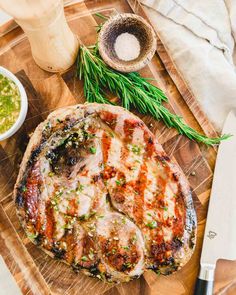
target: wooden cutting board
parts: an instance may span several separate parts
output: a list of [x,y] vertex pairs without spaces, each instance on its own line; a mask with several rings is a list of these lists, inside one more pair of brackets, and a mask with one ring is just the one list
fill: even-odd
[[[48,73],[37,67],[32,58],[28,41],[20,28],[16,28],[0,39],[0,64],[15,72],[25,87],[29,101],[29,111],[24,124],[14,136],[0,144],[0,252],[19,286],[24,294],[82,294],[100,295],[152,294],[169,295],[192,294],[197,273],[208,202],[216,154],[216,150],[203,145],[199,145],[183,136],[178,135],[175,130],[166,128],[162,123],[156,121],[148,116],[141,116],[162,144],[167,153],[180,165],[187,177],[193,190],[194,201],[198,217],[198,239],[196,249],[192,258],[184,268],[175,274],[166,277],[157,275],[149,270],[141,279],[124,284],[114,286],[80,274],[75,274],[70,268],[59,261],[50,258],[27,239],[17,219],[12,194],[13,187],[16,179],[22,157],[31,133],[40,122],[45,119],[50,112],[60,107],[84,102],[83,91],[83,84],[74,77],[74,68],[61,75]],[[184,117],[185,121],[199,131],[211,136],[217,135],[214,128],[205,116],[194,97],[179,74],[160,38],[158,38],[158,47],[157,52],[150,65],[141,71],[142,75],[155,78],[158,86],[163,89],[169,98],[169,108],[174,112]],[[71,5],[66,8],[66,14],[68,22],[73,31],[78,35],[82,43],[89,45],[96,41],[96,26],[101,20],[94,14],[98,12],[108,15],[119,12],[134,12],[146,17],[142,9],[135,1],[116,0],[114,1],[88,1]],[[236,263],[220,262],[216,274],[215,294],[235,294]]]

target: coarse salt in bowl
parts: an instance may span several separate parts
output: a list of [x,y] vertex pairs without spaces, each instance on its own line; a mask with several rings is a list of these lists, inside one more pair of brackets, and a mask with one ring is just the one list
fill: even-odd
[[137,15],[129,13],[125,13],[123,14],[118,14],[112,17],[104,23],[98,37],[98,46],[99,52],[105,63],[115,70],[122,72],[134,72],[144,67],[152,58],[156,50],[156,35],[150,24],[143,18]]
[[10,137],[14,134],[15,134],[17,130],[21,127],[25,119],[27,113],[28,107],[28,103],[27,96],[25,90],[23,86],[16,76],[11,72],[5,68],[1,66],[0,67],[0,74],[1,74],[6,77],[13,81],[15,83],[19,90],[20,96],[21,105],[20,106],[20,111],[18,117],[13,125],[5,132],[1,134],[0,135],[0,141],[2,141]]

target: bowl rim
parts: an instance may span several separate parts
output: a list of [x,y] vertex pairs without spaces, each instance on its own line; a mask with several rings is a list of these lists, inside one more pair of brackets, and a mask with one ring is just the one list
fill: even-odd
[[22,125],[25,119],[27,113],[28,107],[28,101],[26,93],[24,88],[22,84],[16,76],[11,72],[7,69],[1,66],[0,67],[0,74],[1,74],[9,78],[14,81],[18,88],[20,93],[21,106],[19,115],[17,119],[13,125],[5,132],[1,134],[0,135],[0,141],[2,141],[10,137],[18,131],[18,130]]
[[[157,48],[157,37],[155,32],[151,25],[142,17],[138,15],[131,13],[119,13],[112,16],[105,22],[100,31],[98,37],[98,46],[99,52],[105,63],[112,68],[118,71],[123,72],[131,72],[139,70],[145,66],[149,60],[151,60],[155,53]],[[104,34],[108,28],[120,18],[122,19],[129,18],[133,18],[138,20],[142,22],[142,24],[149,28],[151,33],[152,38],[151,43],[150,49],[147,52],[141,59],[136,62],[132,64],[120,64],[109,57],[106,53],[105,47],[103,42],[104,40],[103,38]]]

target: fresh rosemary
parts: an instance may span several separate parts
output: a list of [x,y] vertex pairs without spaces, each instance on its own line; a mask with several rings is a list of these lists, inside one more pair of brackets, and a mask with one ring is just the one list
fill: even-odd
[[149,79],[142,77],[139,73],[135,72],[126,74],[114,70],[107,66],[100,56],[96,45],[88,47],[81,45],[79,51],[77,62],[77,75],[80,79],[84,79],[84,94],[88,102],[93,102],[110,104],[114,104],[106,96],[105,89],[109,89],[110,92],[121,99],[123,107],[129,110],[131,107],[135,107],[141,114],[151,114],[155,119],[163,121],[168,128],[173,127],[181,134],[185,135],[190,139],[209,145],[219,144],[221,140],[227,139],[230,135],[223,135],[220,137],[211,138],[199,133],[195,130],[187,125],[180,116],[172,113],[163,105],[163,102],[167,102],[168,100],[162,90],[148,82]]

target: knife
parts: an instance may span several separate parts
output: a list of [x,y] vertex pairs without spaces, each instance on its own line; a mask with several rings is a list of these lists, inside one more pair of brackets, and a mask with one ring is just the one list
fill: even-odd
[[219,259],[236,260],[236,231],[235,227],[236,223],[236,110],[232,110],[228,115],[225,122],[223,130],[223,134],[231,134],[232,136],[226,140],[221,142],[218,151],[216,162],[210,199],[205,230],[202,250],[200,262],[200,270],[195,287],[194,294],[197,295],[209,295],[213,294],[214,273],[217,260]]

